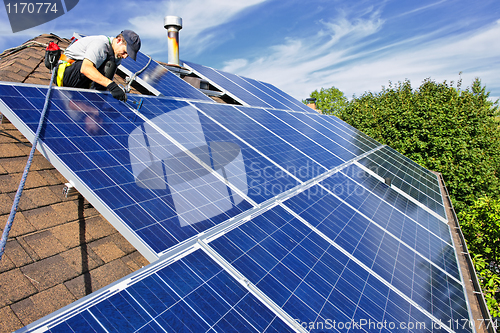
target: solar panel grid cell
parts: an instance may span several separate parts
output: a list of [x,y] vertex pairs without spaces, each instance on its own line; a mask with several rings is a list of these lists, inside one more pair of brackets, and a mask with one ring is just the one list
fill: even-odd
[[381,145],[379,143],[364,133],[344,122],[335,116],[319,115],[321,116],[315,115],[307,115],[314,119],[318,119],[317,117],[321,118],[319,121],[323,123],[328,123],[336,127],[340,130],[349,135],[349,134],[365,144],[369,149],[373,149],[375,147]]
[[[287,111],[288,107],[255,86],[243,78],[234,74],[229,73],[216,70],[216,72],[228,79],[242,88],[252,95],[257,97],[265,103],[270,107],[277,109],[283,109]],[[226,88],[230,91],[232,89]]]
[[[357,183],[362,185],[367,190],[384,200],[384,204],[390,204],[425,228],[433,233],[445,241],[451,244],[451,238],[448,226],[437,218],[426,211],[421,207],[415,204],[384,183],[374,177],[371,177],[369,173],[355,165],[353,165],[345,169],[341,172]],[[365,209],[363,206],[358,209],[362,209],[368,213],[376,214],[376,212],[369,209]],[[353,185],[345,185],[348,186],[355,186]]]
[[[298,132],[314,141],[315,143],[320,145],[339,158],[344,161],[348,161],[363,153],[365,153],[347,140],[335,135],[335,133],[312,121],[307,124],[303,122],[308,119],[306,114],[294,112],[295,113],[273,111],[269,113],[294,129]],[[304,120],[300,118],[305,118]]]
[[[189,105],[186,105],[166,114],[158,114],[163,120],[156,122],[165,132],[169,133],[185,148],[197,151],[198,157],[205,158],[204,162],[212,168],[220,172],[222,177],[227,177],[230,171],[229,182],[242,190],[249,197],[256,202],[260,203],[283,192],[296,186],[298,181],[283,173],[283,171],[218,125]],[[272,176],[280,173],[280,178]],[[152,113],[150,117],[156,115]]]
[[[408,184],[427,195],[432,199],[439,203],[441,196],[436,176],[432,175],[433,179],[429,179],[427,174],[413,167],[407,160],[403,159],[396,161],[388,148],[381,152],[380,159],[384,159],[389,166],[390,164],[390,171],[395,173],[403,182]],[[401,166],[397,167],[396,168],[396,164]]]
[[279,102],[275,108],[288,110],[301,111],[305,111],[297,106],[298,101],[294,100],[293,98],[290,100],[281,95],[275,91],[270,89],[265,85],[261,82],[256,80],[245,77],[241,77],[241,78],[254,86],[265,94],[268,95]]
[[[292,124],[276,121],[276,119],[269,111],[250,108],[238,107],[239,110],[259,124],[266,128],[275,135],[283,139],[288,143],[300,151],[305,155],[310,157],[319,164],[329,170],[347,161],[334,154],[337,152],[346,158],[345,151],[332,141],[316,132],[312,131],[304,133],[296,130]],[[291,122],[300,123],[294,118],[290,116],[287,120]],[[319,143],[312,140],[307,134],[313,136]],[[322,146],[321,144],[325,145],[326,147]]]
[[270,105],[249,92],[215,70],[211,68],[203,66],[188,62],[185,62],[186,65],[193,69],[204,78],[205,78],[212,82],[221,89],[225,91],[231,95],[244,104],[249,105],[256,107],[270,107]]
[[210,98],[205,95],[201,92],[153,60],[151,60],[144,54],[138,51],[136,62],[129,58],[123,60],[119,68],[130,76],[142,70],[143,70],[137,77],[140,84],[141,84],[147,89],[156,94],[161,94],[165,96],[189,99],[210,101]]
[[[221,180],[205,170],[153,127],[136,116],[130,109],[107,94],[100,94],[99,99],[91,92],[62,91],[54,90],[50,109],[47,116],[45,129],[42,133],[42,141],[56,154],[58,159],[77,177],[123,222],[157,253],[174,245],[245,210],[250,206],[243,200],[230,200],[227,187]],[[36,126],[33,115],[40,112],[25,99],[26,109],[16,109],[17,115],[24,121],[31,119],[28,124],[33,132]],[[2,88],[2,100],[15,107],[10,101],[25,98],[16,90]],[[161,125],[161,121],[154,116],[163,101],[144,107],[144,112]],[[188,106],[185,102],[170,101],[168,111],[178,110]],[[168,169],[164,162],[165,158],[168,162]],[[38,88],[24,87],[29,90]],[[175,126],[180,129],[182,124]]]
[[[391,207],[382,203],[380,198],[365,196],[366,200],[362,201],[362,209],[358,208],[361,213],[372,209],[378,213],[370,221],[366,215],[362,216],[352,212],[356,207],[349,208],[343,207],[342,201],[329,194],[321,188],[312,188],[287,201],[287,205],[293,205],[294,210],[301,212],[301,216],[323,232],[335,240],[339,237],[339,241],[347,251],[352,252],[369,225],[374,224],[375,229],[378,228],[388,233],[425,258],[458,279],[460,278],[452,247],[438,238],[427,230],[421,227],[413,221]],[[349,194],[344,194],[340,196],[348,205],[353,203],[352,197],[357,197],[359,187],[351,183],[351,190]],[[312,196],[313,197],[314,205],[308,206]],[[322,183],[332,183],[332,178]],[[336,184],[346,185],[336,179]],[[432,246],[434,251],[431,256],[430,250]],[[329,207],[327,211],[321,207]],[[384,209],[387,213],[379,213]],[[322,224],[326,221],[330,223]]]
[[[356,156],[363,154],[376,147],[372,145],[368,145],[354,136],[343,131],[327,122],[321,120],[323,119],[320,115],[297,113],[289,113],[294,117],[300,120],[311,128],[327,137],[352,154]],[[275,111],[274,115],[280,118],[281,113]],[[304,127],[302,124],[301,128]]]
[[256,107],[271,107],[277,109],[298,111],[312,113],[317,113],[314,110],[293,98],[279,89],[267,83],[243,77],[233,74],[189,62],[183,62],[186,66],[192,69],[198,74],[216,85],[222,90],[231,95],[245,105]]
[[295,107],[291,109],[298,111],[302,111],[308,113],[317,114],[317,111],[316,111],[302,103],[283,91],[271,84],[266,82],[260,81],[260,82],[270,90],[291,101],[294,103]]
[[[382,210],[387,210],[388,203],[379,199],[384,197],[377,194],[377,188],[382,188],[386,186],[370,177],[366,177],[371,179],[372,183],[377,182],[380,184],[375,188],[365,188],[374,194],[365,195],[366,199],[361,206],[356,208],[381,226],[385,228],[394,235],[398,236],[401,240],[422,255],[430,260],[457,279],[460,279],[457,260],[454,253],[448,228],[445,224],[435,218],[431,218],[432,225],[421,224],[421,220],[414,217],[418,214],[413,214],[409,216],[404,213],[409,211],[391,208],[391,213],[383,213]],[[346,187],[352,189],[350,195],[340,194],[338,195],[350,204],[353,204],[352,197],[364,192],[363,188],[357,187],[356,184],[340,180],[336,181]],[[413,206],[413,210],[423,210],[421,207]],[[357,174],[354,172],[342,171],[348,174]],[[367,184],[367,181],[363,181],[362,185]],[[375,201],[375,204],[370,204],[370,201]],[[327,180],[331,183],[332,178]],[[358,180],[363,177],[357,177]]]
[[376,173],[383,178],[389,177],[393,185],[408,194],[416,200],[444,218],[446,218],[446,216],[440,195],[428,186],[419,182],[413,182],[420,188],[418,189],[407,182],[403,181],[403,178],[410,172],[397,167],[383,157],[382,153],[376,154],[359,161],[359,163],[363,165],[368,169]]
[[[427,257],[427,262],[416,249],[397,241],[397,237],[391,236],[379,228],[370,227],[369,222],[359,215],[353,210],[344,206],[339,202],[332,204],[332,199],[322,202],[312,194],[319,191],[312,191],[295,196],[284,203],[348,252],[352,254],[359,260],[389,282],[398,281],[397,288],[413,299],[411,295],[426,294],[431,294],[435,288],[443,290],[443,286],[450,288],[445,282],[450,280],[454,288],[460,288],[463,292],[454,255],[452,248],[437,239],[432,240],[428,246],[436,246],[440,244],[441,257],[434,261]],[[323,207],[327,205],[331,208],[331,213],[323,220],[321,212],[316,212],[315,207]],[[416,285],[415,275],[417,271],[428,271],[424,276],[419,290]],[[467,309],[463,296],[461,306]],[[451,276],[444,276],[440,273],[448,272]],[[421,237],[419,243],[425,240]],[[443,263],[446,258],[447,266]],[[447,317],[441,319],[449,321]],[[314,205],[308,205],[312,201]],[[389,224],[395,223],[389,220]]]

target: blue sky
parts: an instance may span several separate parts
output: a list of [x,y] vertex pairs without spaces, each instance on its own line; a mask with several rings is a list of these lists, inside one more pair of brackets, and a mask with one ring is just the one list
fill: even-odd
[[496,0],[469,1],[461,0],[381,1],[323,0],[188,0],[153,1],[124,0],[80,0],[74,9],[53,21],[15,34],[11,31],[5,7],[0,8],[0,50],[10,48],[42,33],[52,33],[69,38],[74,33],[115,35],[124,29],[133,29],[141,36],[143,52],[162,62],[167,60],[166,30],[162,27],[165,15],[177,15],[183,18],[183,28],[180,33],[180,58],[272,83],[298,99],[305,99],[314,89],[337,87],[349,97],[362,95],[365,91],[379,92],[383,86],[409,79],[415,89],[425,78],[430,78],[440,82],[463,80],[462,87],[469,86],[475,77],[479,77],[494,99],[500,98],[500,2]]

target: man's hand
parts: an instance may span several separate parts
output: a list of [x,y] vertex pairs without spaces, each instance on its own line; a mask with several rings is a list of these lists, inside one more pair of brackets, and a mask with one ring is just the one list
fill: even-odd
[[124,90],[114,82],[112,82],[105,88],[110,91],[113,97],[119,100],[124,101],[126,102],[127,98],[127,97]]

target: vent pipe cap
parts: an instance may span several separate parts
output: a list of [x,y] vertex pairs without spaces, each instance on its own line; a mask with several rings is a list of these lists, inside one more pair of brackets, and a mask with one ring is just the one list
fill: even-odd
[[164,19],[164,28],[167,29],[171,27],[176,28],[178,29],[176,30],[181,30],[182,28],[182,18],[175,16],[166,16]]

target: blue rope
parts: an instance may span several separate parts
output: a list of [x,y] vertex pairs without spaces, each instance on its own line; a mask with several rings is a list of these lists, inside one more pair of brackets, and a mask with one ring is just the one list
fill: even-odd
[[54,75],[55,71],[52,70],[51,78],[46,96],[45,102],[34,140],[28,160],[24,170],[22,178],[15,196],[12,208],[7,222],[5,227],[3,231],[2,237],[0,241],[0,261],[4,253],[9,233],[11,229],[13,222],[19,203],[21,196],[26,180],[34,155],[37,144],[44,120],[46,112],[48,108]]

